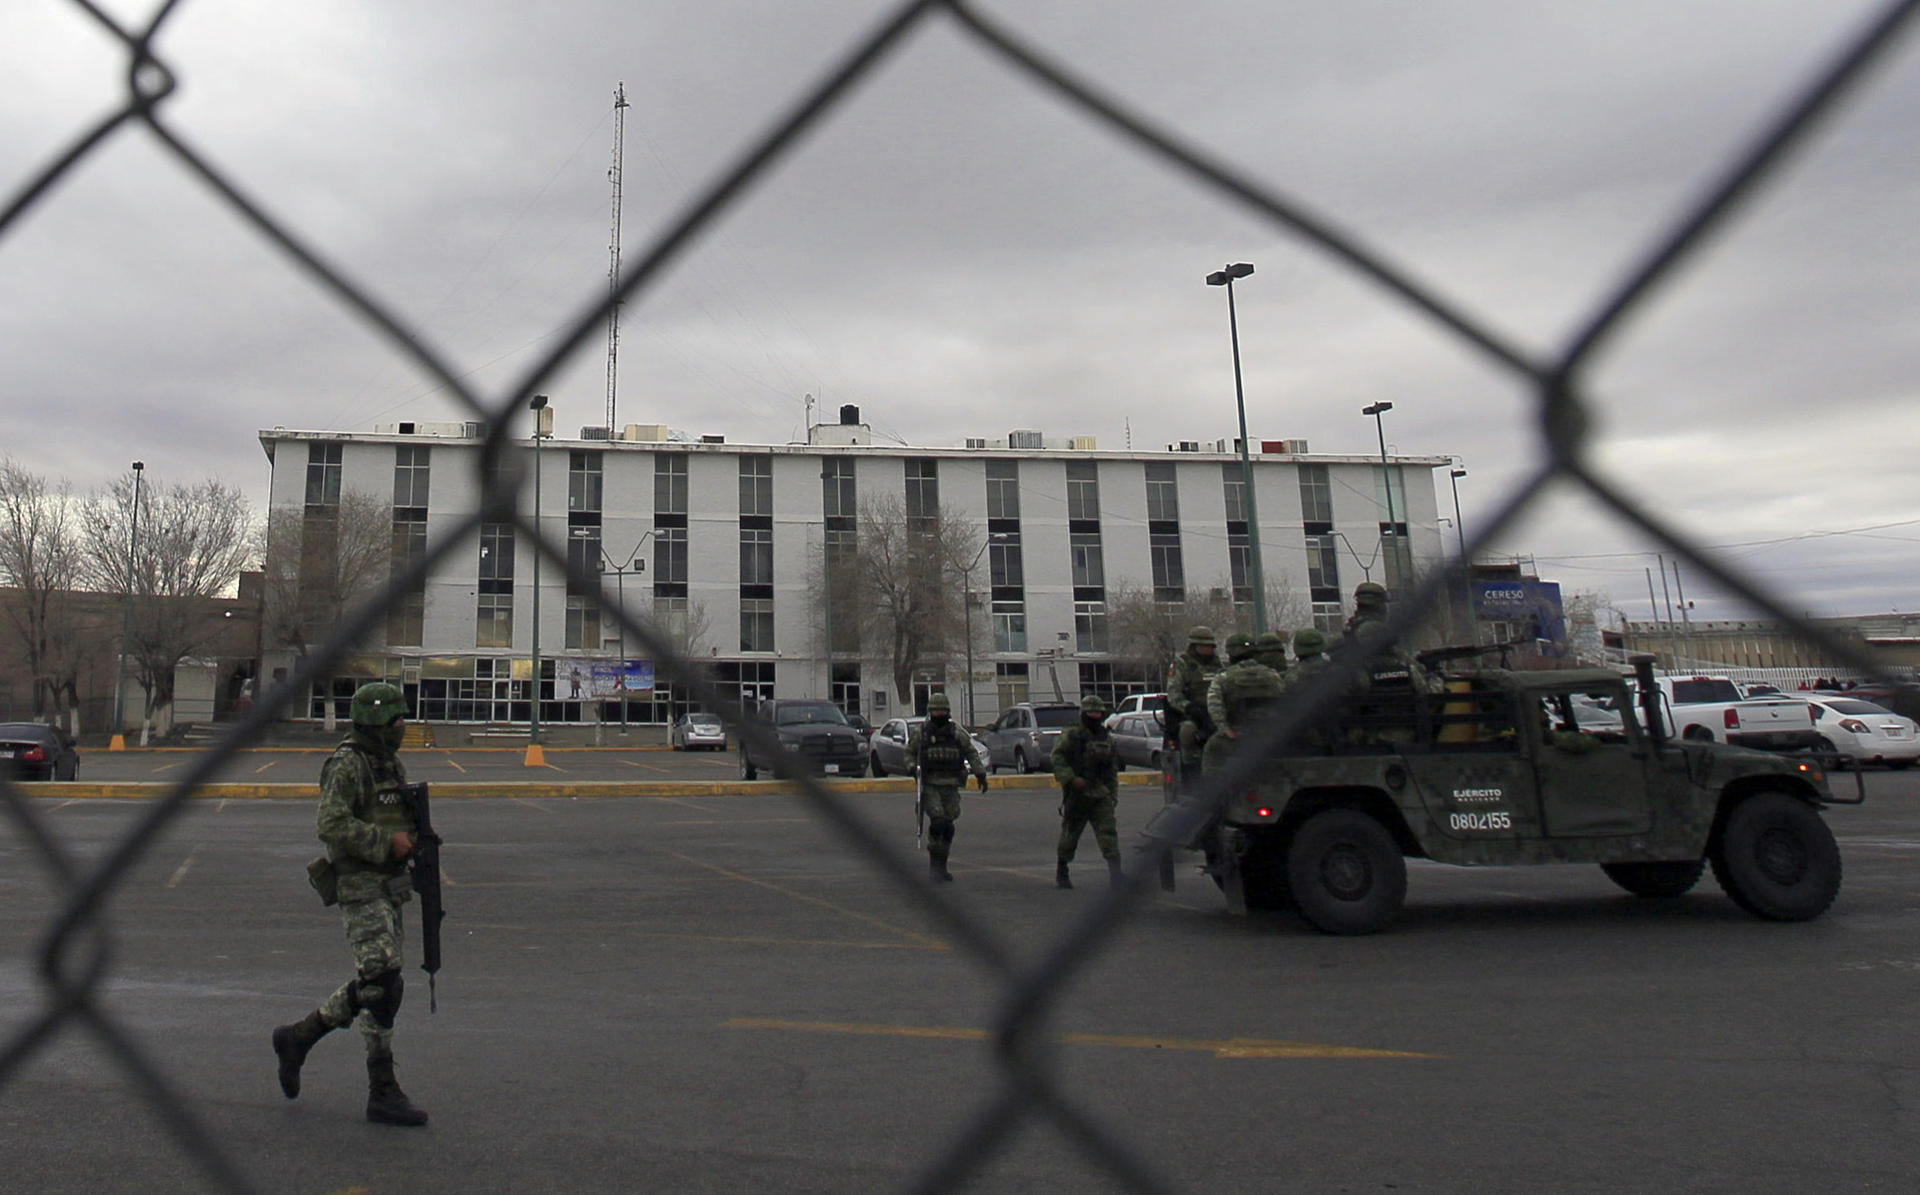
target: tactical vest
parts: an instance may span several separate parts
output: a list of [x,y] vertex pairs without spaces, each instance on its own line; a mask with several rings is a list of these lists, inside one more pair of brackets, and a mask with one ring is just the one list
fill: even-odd
[[1284,678],[1263,663],[1245,667],[1236,666],[1223,673],[1216,683],[1222,686],[1222,702],[1229,725],[1236,726],[1252,716],[1253,711],[1268,701],[1279,696],[1285,688]]
[[943,727],[936,727],[929,721],[923,729],[918,762],[926,782],[944,785],[963,784],[968,773],[965,744],[961,740],[958,729],[950,721]]
[[[417,830],[412,810],[398,792],[403,777],[395,770],[378,766],[372,754],[352,741],[341,744],[323,766],[323,785],[327,771],[335,767],[364,766],[373,783],[373,795],[365,819],[389,835],[399,831],[413,836]],[[404,868],[404,863],[375,864],[349,857],[335,860],[336,868],[344,872],[370,870],[393,872]]]
[[1083,722],[1081,726],[1072,728],[1066,732],[1070,765],[1076,775],[1097,783],[1110,783],[1116,768],[1111,734],[1103,728],[1096,732],[1087,728]]

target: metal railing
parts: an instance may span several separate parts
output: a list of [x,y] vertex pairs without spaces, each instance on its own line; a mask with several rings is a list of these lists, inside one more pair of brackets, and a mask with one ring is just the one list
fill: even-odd
[[[205,781],[381,622],[385,605],[407,592],[483,521],[514,522],[556,568],[567,569],[565,545],[546,541],[516,508],[519,454],[506,452],[509,421],[576,351],[601,334],[612,304],[636,298],[743,198],[923,26],[945,21],[989,55],[1136,150],[1311,245],[1523,381],[1534,393],[1540,440],[1533,469],[1474,534],[1464,553],[1470,559],[1507,530],[1551,482],[1581,488],[1617,519],[1864,676],[1888,671],[1861,642],[1841,638],[1797,615],[1794,604],[1637,503],[1592,464],[1585,372],[1598,351],[1797,150],[1890,49],[1920,0],[1886,2],[1748,144],[1738,145],[1685,213],[1621,273],[1626,281],[1592,297],[1580,329],[1554,353],[1536,356],[1292,194],[1264,185],[1158,123],[1004,24],[961,0],[910,0],[891,9],[761,136],[740,147],[728,169],[688,197],[678,217],[635,257],[613,293],[591,298],[549,352],[504,392],[487,397],[470,388],[464,371],[411,333],[406,320],[288,228],[166,119],[178,77],[153,49],[156,35],[184,4],[168,0],[144,26],[122,23],[89,0],[71,2],[125,49],[125,101],[44,165],[0,210],[0,253],[29,210],[50,200],[56,183],[118,138],[145,134],[186,174],[437,382],[488,429],[479,467],[484,503],[331,633],[288,684],[277,687],[162,797],[143,807],[131,830],[99,859],[82,861],[13,785],[0,783],[0,810],[44,861],[65,898],[37,947],[38,1002],[0,1043],[0,1088],[68,1026],[83,1029],[116,1061],[214,1187],[233,1192],[255,1189],[232,1159],[240,1146],[195,1112],[128,1029],[108,1014],[101,991],[112,961],[104,902]],[[958,1188],[1031,1116],[1053,1121],[1096,1168],[1133,1191],[1174,1190],[1165,1171],[1079,1104],[1054,1070],[1041,1028],[1066,983],[1122,922],[1169,844],[1152,842],[1128,867],[1132,885],[1106,893],[1030,963],[1018,961],[997,934],[942,896],[813,781],[799,778],[810,811],[888,880],[901,899],[923,906],[950,939],[996,974],[1002,983],[994,1043],[1000,1084],[914,1181],[916,1192]],[[1343,690],[1349,678],[1336,666],[1295,691],[1246,741],[1273,744],[1305,722],[1309,707]],[[627,634],[712,709],[727,705],[647,621],[621,609],[615,615]],[[1196,827],[1261,764],[1261,751],[1242,749],[1225,769],[1204,779],[1188,825],[1169,828],[1169,842]],[[1459,577],[1435,572],[1395,612],[1387,628],[1404,635]],[[751,723],[733,728],[742,738],[765,734]]]

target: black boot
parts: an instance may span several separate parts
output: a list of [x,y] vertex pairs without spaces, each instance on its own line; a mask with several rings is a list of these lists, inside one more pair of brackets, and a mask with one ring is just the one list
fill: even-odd
[[1057,888],[1066,889],[1072,889],[1073,885],[1069,875],[1069,864],[1063,860],[1057,863],[1055,880]]
[[1110,886],[1117,889],[1125,886],[1126,882],[1120,857],[1110,857],[1106,859],[1110,878]]
[[278,1027],[272,1032],[272,1044],[278,1060],[278,1080],[285,1096],[290,1099],[297,1098],[300,1091],[300,1074],[305,1058],[315,1043],[333,1028],[323,1022],[318,1011],[314,1011],[298,1022]]
[[947,867],[945,852],[929,848],[929,876],[931,881],[938,882],[952,882],[953,878]]
[[428,1120],[428,1113],[412,1104],[395,1079],[392,1056],[369,1056],[367,1066],[369,1078],[369,1097],[365,1116],[370,1122],[400,1126],[424,1126]]

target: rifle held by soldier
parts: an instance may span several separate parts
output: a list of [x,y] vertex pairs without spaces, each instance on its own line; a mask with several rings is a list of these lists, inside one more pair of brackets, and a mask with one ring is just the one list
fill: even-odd
[[413,889],[420,899],[422,930],[422,968],[429,976],[430,1013],[437,1011],[436,977],[441,965],[441,923],[446,915],[442,903],[442,882],[439,851],[442,839],[433,828],[430,815],[429,786],[424,781],[402,785],[398,791],[412,811],[416,827],[415,844],[408,858]]

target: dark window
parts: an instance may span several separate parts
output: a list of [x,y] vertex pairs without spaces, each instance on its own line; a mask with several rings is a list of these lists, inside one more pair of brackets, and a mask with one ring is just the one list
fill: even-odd
[[397,448],[393,500],[395,508],[426,508],[429,504],[430,448],[425,446],[402,446]]
[[1100,516],[1099,493],[1096,464],[1092,462],[1069,462],[1066,467],[1067,481],[1068,515],[1070,520],[1098,520]]
[[1018,476],[1018,462],[1007,460],[989,460],[985,466],[987,513],[989,519],[1004,519],[1017,520],[1020,516]]
[[1333,520],[1330,483],[1328,467],[1324,465],[1300,465],[1299,478],[1303,522],[1331,524]]
[[342,469],[342,445],[337,443],[310,443],[305,500],[310,514],[317,508],[337,507],[340,500]]
[[598,512],[602,510],[603,491],[602,454],[598,452],[574,451],[569,453],[569,510],[575,512]]
[[823,512],[828,519],[853,519],[857,513],[857,495],[854,472],[854,463],[851,459],[825,458],[822,462]]
[[1147,516],[1149,520],[1177,521],[1179,517],[1177,484],[1174,465],[1170,462],[1147,462],[1145,466]]
[[772,457],[755,455],[739,458],[739,513],[743,516],[771,516],[773,512],[772,483]]
[[656,517],[662,514],[685,515],[688,509],[688,475],[686,457],[677,455],[661,455],[655,457],[655,490],[654,509]]

